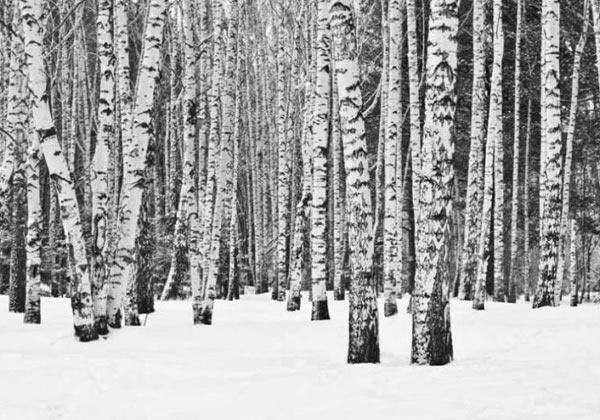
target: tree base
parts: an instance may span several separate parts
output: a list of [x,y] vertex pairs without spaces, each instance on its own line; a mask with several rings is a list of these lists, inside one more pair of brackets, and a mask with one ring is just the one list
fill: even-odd
[[122,327],[122,313],[120,309],[116,312],[116,313],[113,318],[109,318],[108,323],[108,325],[112,328],[118,329]]
[[290,296],[290,297],[287,304],[287,311],[296,311],[300,310],[301,306],[301,296],[298,296],[294,297]]
[[312,304],[312,309],[311,320],[329,320],[330,318],[328,308],[327,300],[318,300],[320,301],[313,300]]
[[389,317],[398,314],[398,307],[396,302],[395,301],[393,302],[385,302],[384,305],[384,315],[385,317]]
[[39,311],[35,311],[37,312],[25,312],[24,319],[24,323],[29,324],[40,324],[41,322],[41,315]]
[[109,333],[108,324],[108,320],[106,316],[95,317],[95,328],[98,334],[101,335],[106,335]]
[[193,303],[194,321],[194,325],[212,325],[212,317],[213,313],[212,309],[203,305],[199,303]]
[[74,326],[75,331],[75,335],[78,337],[80,342],[86,342],[93,341],[98,339],[98,333],[92,325],[84,325],[80,326]]
[[125,320],[125,325],[128,326],[141,326],[141,322],[138,314],[136,313],[131,313],[129,314],[128,314]]
[[485,308],[484,303],[476,303],[474,300],[472,307],[472,309],[479,311],[484,310]]
[[334,289],[334,300],[337,301],[341,301],[345,300],[345,294],[343,289]]

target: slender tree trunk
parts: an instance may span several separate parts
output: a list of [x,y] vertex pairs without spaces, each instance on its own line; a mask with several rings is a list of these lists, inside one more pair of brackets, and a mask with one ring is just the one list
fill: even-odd
[[311,320],[326,320],[330,319],[328,308],[326,291],[327,269],[327,249],[326,226],[327,212],[328,142],[330,110],[330,37],[328,25],[328,14],[329,0],[318,0],[318,18],[316,62],[317,72],[315,90],[314,115],[312,125],[312,160],[313,164],[312,185],[311,232],[312,311]]
[[92,167],[91,185],[93,190],[92,205],[92,255],[93,259],[92,270],[92,291],[94,302],[94,313],[96,328],[99,334],[108,334],[108,329],[106,311],[107,285],[108,267],[106,263],[107,256],[107,232],[109,224],[109,180],[108,175],[111,147],[114,142],[115,94],[113,36],[112,2],[108,0],[103,0],[98,4],[97,29],[99,65],[100,75],[100,96],[98,110],[98,126],[97,139]]
[[401,64],[403,11],[399,0],[390,0],[388,13],[389,35],[388,92],[387,96],[385,140],[385,197],[383,234],[384,256],[383,271],[385,300],[384,307],[385,316],[395,315],[398,311],[396,300],[396,284],[399,278],[402,256],[400,245],[402,236],[401,217],[397,217],[397,203],[402,201],[396,196],[402,193],[397,188],[397,177],[402,177],[401,158],[397,160],[397,154],[402,152],[402,137],[401,114],[402,110],[401,97]]
[[380,358],[376,285],[372,277],[373,254],[374,250],[373,221],[373,211],[369,181],[367,150],[364,119],[361,112],[363,103],[360,88],[360,75],[357,48],[355,18],[352,2],[347,1],[332,1],[329,13],[329,24],[331,29],[338,95],[346,177],[349,241],[351,280],[349,300],[349,332],[348,363],[378,363]]
[[530,160],[531,124],[532,100],[528,99],[527,118],[525,156],[524,181],[523,180],[524,224],[524,273],[523,277],[524,297],[525,301],[530,301],[530,285],[531,283],[529,278],[530,270],[530,230],[529,207],[529,164]]
[[333,240],[334,242],[334,300],[344,300],[345,294],[344,275],[344,259],[347,247],[346,240],[346,193],[344,183],[344,155],[339,113],[339,96],[337,83],[333,83],[332,90],[332,132],[333,154],[333,174],[334,180],[333,184],[334,218]]
[[[24,73],[25,67],[25,55],[22,42],[17,36],[13,36],[9,71],[8,100],[8,107],[6,119],[7,132],[9,136],[4,163],[6,186],[5,192],[11,186],[12,209],[10,218],[12,219],[8,229],[10,233],[9,272],[9,312],[25,312],[26,300],[26,252],[25,248],[26,210],[26,172],[23,158],[27,141],[27,133],[29,109],[28,108],[27,77]],[[13,27],[20,28],[21,20],[18,10],[13,10]]]
[[25,168],[27,183],[27,207],[28,211],[27,224],[26,253],[27,251],[26,274],[26,292],[25,315],[24,319],[25,323],[30,323],[39,324],[41,321],[40,300],[41,292],[41,265],[42,261],[41,246],[41,239],[40,235],[42,220],[42,210],[40,192],[40,151],[39,142],[34,132],[31,132],[29,144],[28,157]]
[[419,90],[420,92],[420,75],[418,61],[417,19],[416,10],[416,0],[406,0],[408,60],[409,90],[410,118],[410,142],[412,173],[412,185],[413,207],[418,206],[419,189],[419,180],[421,144],[421,104]]
[[287,45],[286,44],[287,37],[284,33],[283,23],[278,30],[277,75],[277,101],[278,113],[277,117],[278,137],[278,208],[277,273],[278,278],[274,291],[274,299],[281,301],[285,301],[285,288],[288,270],[288,254],[290,223],[290,209],[289,211],[291,176],[291,151],[290,140],[287,136],[286,127],[286,97],[285,93],[286,83],[285,67],[287,63],[285,58]]
[[504,302],[506,298],[504,244],[504,201],[505,197],[504,172],[503,112],[502,65],[504,50],[504,32],[502,14],[502,0],[494,0],[493,5],[494,20],[493,24],[494,40],[494,52],[490,99],[491,99],[488,126],[488,143],[493,137],[494,149],[494,214],[493,218],[494,264],[494,301]]
[[577,227],[576,220],[572,217],[570,225],[570,263],[569,267],[570,285],[570,306],[575,307],[578,305],[578,287],[577,256]]
[[556,306],[554,290],[556,286],[557,268],[557,261],[560,227],[561,198],[562,150],[561,125],[560,90],[559,40],[560,32],[560,2],[556,0],[542,0],[542,36],[544,41],[542,45],[542,94],[541,111],[546,120],[542,127],[542,156],[540,170],[540,254],[538,284],[533,304],[534,308],[545,306]]
[[454,123],[456,104],[455,88],[457,61],[458,1],[434,0],[430,3],[429,34],[427,58],[427,89],[425,109],[426,118],[422,152],[422,164],[420,172],[419,200],[417,221],[416,246],[417,264],[415,286],[413,293],[413,327],[412,362],[419,364],[441,365],[451,362],[453,355],[449,301],[449,263],[448,258],[454,182],[453,162],[454,140],[452,135]]
[[507,301],[511,303],[516,303],[515,281],[517,274],[518,236],[519,186],[519,162],[520,156],[521,110],[521,56],[522,34],[522,19],[524,0],[517,0],[517,18],[515,34],[515,65],[514,88],[514,130],[513,165],[511,227],[510,264],[510,269],[507,290]]
[[483,150],[485,142],[486,128],[485,124],[486,118],[487,90],[486,85],[486,57],[484,41],[485,21],[485,0],[475,0],[473,4],[473,77],[471,125],[471,135],[467,193],[466,202],[465,235],[463,254],[462,280],[459,292],[459,298],[463,300],[473,300],[477,280],[477,274],[479,243],[482,233],[481,229],[483,198]]

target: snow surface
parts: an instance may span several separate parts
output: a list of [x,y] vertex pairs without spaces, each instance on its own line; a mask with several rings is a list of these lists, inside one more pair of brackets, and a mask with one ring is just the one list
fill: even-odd
[[[533,310],[525,303],[515,305],[487,303],[485,312],[473,312],[466,302],[452,301],[452,323],[456,361],[444,367],[422,367],[410,365],[411,318],[405,313],[380,321],[382,363],[378,365],[346,365],[347,302],[329,302],[332,321],[310,321],[310,304],[304,300],[302,312],[287,313],[284,304],[271,301],[267,295],[245,296],[238,302],[217,301],[213,326],[193,326],[190,302],[157,302],[157,312],[149,316],[145,327],[131,327],[112,332],[106,340],[83,344],[73,338],[69,300],[61,299],[42,299],[43,325],[23,325],[22,314],[7,313],[7,296],[0,296],[0,420],[86,419],[195,419],[318,420],[457,419],[600,420],[600,305]],[[399,308],[405,308],[408,300],[402,299]]]

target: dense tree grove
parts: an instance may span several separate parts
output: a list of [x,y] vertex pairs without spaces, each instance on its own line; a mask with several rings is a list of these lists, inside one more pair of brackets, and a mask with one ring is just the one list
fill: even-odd
[[[472,301],[473,309],[484,310],[486,299],[509,303],[531,299],[533,308],[559,305],[565,293],[574,307],[600,290],[594,262],[600,240],[600,143],[596,137],[600,102],[600,5],[598,0],[298,0],[57,0],[0,0],[0,293],[9,294],[10,312],[24,312],[25,323],[43,323],[42,297],[70,297],[75,335],[88,342],[125,325],[141,325],[140,315],[154,311],[154,299],[190,299],[190,323],[209,325],[219,316],[219,299],[240,299],[240,295],[269,293],[285,312],[299,310],[304,295],[312,301],[312,320],[329,321],[328,299],[349,300],[348,363],[379,363],[379,296],[383,298],[381,315],[392,316],[407,309],[412,315],[412,363],[440,365],[453,359],[450,307],[451,297]],[[398,307],[398,298],[410,294],[409,308]]]

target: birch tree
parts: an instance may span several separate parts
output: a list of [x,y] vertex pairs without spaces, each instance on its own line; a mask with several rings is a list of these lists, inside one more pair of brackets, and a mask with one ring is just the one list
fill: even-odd
[[[123,182],[118,219],[118,245],[116,250],[115,261],[111,268],[111,272],[113,292],[108,301],[108,310],[109,326],[120,329],[123,316],[122,308],[125,303],[125,292],[135,273],[135,240],[145,186],[144,175],[148,145],[152,133],[151,114],[158,70],[158,65],[162,43],[166,3],[162,0],[153,0],[149,3],[144,36],[144,42],[137,81],[137,90],[131,114],[131,126],[125,133],[122,129],[124,163]],[[121,25],[122,16],[116,16],[119,38],[124,29]],[[118,54],[119,66],[124,66],[122,52],[119,39],[119,50]],[[128,81],[119,79],[119,85],[121,100],[125,96],[120,84]],[[121,111],[121,128],[125,126],[128,122]],[[128,105],[120,102],[122,111]],[[135,308],[135,302],[129,302],[129,305]],[[119,9],[120,14],[127,9]],[[118,70],[120,77],[122,69]]]
[[494,141],[494,214],[493,218],[494,264],[494,300],[503,302],[506,298],[506,291],[504,271],[504,190],[504,153],[503,130],[503,111],[502,64],[504,53],[504,32],[502,14],[502,0],[493,0],[493,37],[494,51],[490,98],[490,108],[488,126],[488,142]]
[[485,0],[474,0],[473,5],[473,76],[470,147],[468,177],[463,255],[462,279],[458,298],[465,300],[472,300],[476,289],[479,242],[482,235],[481,229],[483,198],[483,150],[485,142],[486,129],[485,125],[487,104],[485,39]]
[[401,77],[402,25],[403,21],[400,0],[390,0],[389,5],[388,19],[389,29],[389,49],[387,110],[385,136],[385,198],[383,236],[384,244],[384,292],[385,296],[384,311],[385,316],[391,316],[398,312],[396,300],[396,283],[399,277],[402,255],[399,245],[401,241],[401,218],[397,214],[397,203],[402,201],[396,197],[401,191],[396,188],[398,176],[402,177],[402,168],[397,166],[402,160],[397,158],[397,153],[402,153],[401,98]]
[[81,341],[88,341],[97,339],[98,335],[94,326],[94,318],[91,291],[90,273],[80,219],[80,214],[73,181],[59,143],[50,111],[49,100],[46,89],[48,81],[44,63],[43,39],[44,31],[40,24],[45,18],[41,0],[20,0],[20,10],[23,21],[25,48],[29,78],[29,87],[32,104],[33,122],[51,178],[55,183],[59,197],[63,227],[67,235],[72,260],[74,267],[72,281],[72,293],[71,302],[73,311],[75,332]]
[[327,269],[326,227],[327,207],[327,188],[328,168],[327,164],[330,109],[330,37],[328,25],[329,0],[318,0],[317,29],[316,72],[316,81],[314,93],[314,111],[312,125],[312,160],[313,170],[312,177],[311,236],[311,245],[312,303],[312,320],[326,320],[330,318],[328,309],[326,289]]
[[511,226],[510,267],[507,290],[507,300],[512,303],[516,302],[515,289],[515,279],[517,275],[518,232],[519,189],[519,160],[520,156],[521,110],[521,59],[522,37],[523,4],[525,0],[517,0],[517,10],[515,36],[515,56],[514,95],[514,127],[513,168]]
[[115,60],[113,49],[113,33],[112,0],[104,0],[98,3],[97,28],[99,70],[101,75],[100,82],[100,95],[98,105],[98,125],[97,140],[92,164],[91,185],[93,193],[92,202],[92,254],[93,262],[92,266],[94,309],[96,328],[99,334],[107,334],[108,330],[106,308],[108,267],[106,263],[107,257],[107,231],[109,223],[109,181],[108,176],[111,147],[114,142],[115,92],[114,68]]
[[277,286],[275,289],[275,298],[280,301],[285,300],[285,286],[287,281],[288,265],[288,242],[290,226],[290,218],[289,203],[290,199],[291,167],[290,157],[291,153],[290,140],[287,136],[286,123],[287,112],[285,91],[286,89],[286,76],[285,72],[286,60],[286,37],[283,21],[278,30],[277,51],[277,101],[278,113],[277,117],[278,159],[278,229],[277,250],[278,272]]
[[450,0],[433,0],[430,5],[428,45],[427,54],[425,120],[419,186],[419,199],[416,235],[416,271],[415,286],[412,297],[413,317],[412,362],[418,364],[442,365],[451,362],[453,355],[452,338],[450,326],[449,289],[449,264],[448,257],[454,181],[453,161],[454,157],[454,145],[453,132],[456,103],[455,87],[457,62],[458,2]]
[[42,254],[41,253],[41,239],[42,209],[40,197],[40,167],[41,161],[39,141],[31,131],[25,169],[27,182],[27,210],[28,208],[26,247],[27,252],[26,269],[26,294],[25,315],[24,319],[25,323],[30,323],[39,324],[41,321],[41,316],[40,299],[42,290],[41,275]]
[[562,154],[560,91],[559,41],[560,31],[560,2],[556,0],[542,0],[542,50],[541,55],[542,65],[541,74],[542,92],[541,111],[545,120],[542,125],[540,177],[540,252],[538,284],[533,304],[534,308],[556,305],[554,290],[556,286],[558,245],[560,230],[561,194]]
[[586,43],[588,27],[589,5],[589,0],[584,1],[584,9],[581,33],[578,43],[575,50],[572,74],[571,78],[572,82],[568,125],[567,129],[566,148],[564,160],[564,170],[562,184],[562,192],[559,247],[555,293],[555,301],[556,305],[560,305],[562,287],[564,278],[565,268],[565,262],[569,239],[574,240],[569,235],[572,230],[569,221],[571,219],[570,212],[571,178],[573,155],[573,145],[575,134],[579,97],[580,75],[582,57]]
[[338,97],[346,176],[348,227],[350,263],[349,328],[348,363],[378,363],[380,358],[376,283],[372,276],[373,253],[374,249],[373,210],[369,181],[367,150],[364,119],[362,113],[362,95],[360,89],[360,76],[356,34],[355,17],[352,1],[332,1],[329,13],[329,26],[331,30],[333,58],[335,65],[335,80],[338,86]]

